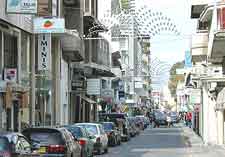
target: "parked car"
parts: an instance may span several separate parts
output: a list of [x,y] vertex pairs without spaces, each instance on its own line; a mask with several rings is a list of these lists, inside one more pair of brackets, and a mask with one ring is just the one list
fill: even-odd
[[142,120],[143,126],[144,124],[144,129],[148,127],[149,124],[145,116],[141,115],[137,116],[136,116],[141,122]]
[[163,125],[167,125],[167,118],[166,120],[167,116],[166,113],[158,111],[156,112],[154,112],[155,122],[155,124],[159,125],[157,126]]
[[138,133],[139,135],[139,130],[136,125],[135,122],[134,118],[135,119],[134,117],[128,117],[127,119],[131,127],[131,129],[130,133],[131,137],[133,137],[137,135]]
[[37,152],[43,156],[47,156],[56,157],[60,156],[69,157],[80,157],[81,153],[81,148],[77,140],[76,142],[72,135],[67,129],[63,128],[28,128],[23,131],[22,134],[26,136],[31,142],[33,146],[33,147]]
[[94,142],[91,140],[92,136],[90,136],[86,129],[82,127],[73,125],[68,126],[64,127],[69,130],[72,134],[74,138],[76,138],[81,146],[81,157],[91,157],[93,156],[93,152]]
[[144,122],[142,118],[136,116],[135,118],[136,120],[136,126],[140,128],[140,130],[144,130],[145,128]]
[[74,125],[82,127],[84,127],[88,132],[92,138],[92,139],[94,143],[94,152],[98,154],[102,154],[102,152],[107,153],[108,151],[108,139],[107,135],[104,130],[102,125],[97,123],[78,123]]
[[121,135],[118,129],[113,122],[102,122],[103,127],[108,136],[108,144],[109,146],[113,146],[120,145],[121,143]]
[[171,117],[172,121],[172,123],[178,123],[179,122],[179,118],[177,113],[175,112],[170,112],[169,115]]
[[129,141],[130,139],[130,132],[129,123],[127,119],[126,118],[128,117],[126,113],[102,113],[98,116],[100,116],[100,121],[107,122],[107,121],[114,122],[117,128],[119,129],[121,136],[122,141]]
[[[2,133],[4,132],[0,133],[0,156],[3,157],[30,157],[34,155],[36,153],[32,153],[32,145],[31,145],[26,137],[19,133],[6,132]],[[38,156],[37,153],[36,156]]]

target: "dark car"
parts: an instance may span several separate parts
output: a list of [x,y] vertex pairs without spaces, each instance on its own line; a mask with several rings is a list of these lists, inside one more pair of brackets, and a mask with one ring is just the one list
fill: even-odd
[[40,154],[43,156],[47,156],[56,157],[60,156],[67,157],[80,157],[81,153],[81,148],[78,142],[74,139],[72,135],[67,129],[63,128],[27,128],[29,129],[25,129],[22,133],[30,140],[32,144],[34,149]]
[[143,119],[139,117],[135,117],[135,121],[136,125],[140,130],[144,130],[145,128]]
[[93,147],[94,143],[91,139],[91,137],[85,128],[77,126],[72,125],[70,126],[66,126],[65,128],[69,130],[72,134],[75,137],[73,138],[77,138],[78,141],[81,146],[82,152],[81,150],[82,154],[81,152],[81,157],[92,157],[93,155]]
[[104,129],[107,134],[108,138],[108,144],[109,146],[113,146],[120,145],[121,143],[121,137],[120,133],[113,122],[103,122],[102,124]]
[[[32,147],[27,138],[21,134],[20,133],[16,133],[7,132],[3,133],[0,133],[0,157],[30,157],[34,155],[34,153],[32,153]],[[37,154],[34,156],[38,156]]]
[[114,122],[117,128],[119,129],[121,136],[122,141],[129,141],[130,139],[130,129],[128,120],[126,118],[128,117],[126,113],[102,113],[98,116],[100,117],[100,121],[107,122]]
[[158,126],[162,125],[167,125],[167,118],[166,120],[167,116],[166,113],[158,111],[154,113],[155,125],[156,126],[160,127]]
[[137,118],[133,117],[129,117],[127,118],[130,124],[132,129],[131,134],[132,138],[133,137],[139,134],[140,133],[140,129],[139,128],[136,124],[136,120],[135,119]]

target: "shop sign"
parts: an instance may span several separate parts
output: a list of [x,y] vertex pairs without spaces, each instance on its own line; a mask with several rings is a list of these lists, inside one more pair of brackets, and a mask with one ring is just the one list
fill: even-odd
[[4,80],[8,82],[16,82],[17,80],[17,69],[13,68],[8,68],[4,69]]
[[191,68],[192,66],[192,59],[191,52],[189,51],[185,51],[185,68]]
[[37,0],[7,0],[6,3],[6,10],[7,14],[37,14]]
[[99,79],[87,79],[87,94],[90,95],[100,95],[101,93],[101,80]]
[[38,70],[50,70],[51,52],[51,34],[39,34],[38,37]]
[[65,31],[65,20],[62,18],[45,18],[39,17],[41,18],[35,18],[33,22],[34,22],[34,33],[38,34],[43,33],[64,33]]

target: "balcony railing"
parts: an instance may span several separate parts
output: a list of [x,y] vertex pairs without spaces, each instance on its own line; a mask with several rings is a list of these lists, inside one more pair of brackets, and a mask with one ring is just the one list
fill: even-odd
[[192,46],[191,50],[192,56],[201,56],[205,55],[203,56],[207,55],[208,41],[209,41],[208,36],[208,31],[201,31],[197,33],[192,36]]

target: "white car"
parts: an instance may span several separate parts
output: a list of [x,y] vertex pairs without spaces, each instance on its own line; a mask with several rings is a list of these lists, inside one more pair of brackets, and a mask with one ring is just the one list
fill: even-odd
[[90,138],[93,140],[94,144],[94,153],[101,154],[103,153],[101,152],[107,153],[108,151],[108,139],[107,135],[104,130],[102,125],[97,123],[78,123],[75,125],[82,127],[83,127],[87,130],[90,135]]

